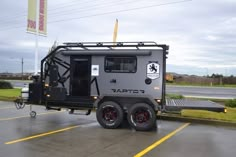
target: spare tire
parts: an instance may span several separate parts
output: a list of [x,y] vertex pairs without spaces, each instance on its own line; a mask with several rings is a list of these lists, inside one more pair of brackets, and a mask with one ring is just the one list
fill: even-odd
[[140,131],[147,131],[151,129],[155,126],[156,126],[156,115],[154,109],[149,105],[145,103],[135,103],[137,104],[133,104],[133,105],[128,111],[128,116],[127,118],[129,123],[135,130]]
[[99,124],[105,128],[110,129],[114,129],[121,125],[122,122],[124,118],[124,113],[122,109],[119,104],[116,103],[112,101],[106,101],[99,105],[99,106],[96,112],[97,122],[98,120]]

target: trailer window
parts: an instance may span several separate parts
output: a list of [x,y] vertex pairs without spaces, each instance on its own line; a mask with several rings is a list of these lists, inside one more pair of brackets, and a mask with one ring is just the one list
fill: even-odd
[[136,57],[118,57],[114,56],[116,57],[106,57],[105,60],[105,72],[118,73],[135,73],[137,68],[137,61]]

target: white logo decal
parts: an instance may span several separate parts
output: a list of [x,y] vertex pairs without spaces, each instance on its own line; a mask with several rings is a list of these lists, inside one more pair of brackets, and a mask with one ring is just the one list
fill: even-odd
[[159,78],[160,74],[160,65],[158,63],[154,62],[149,62],[151,63],[147,64],[147,77],[151,79],[155,79]]
[[92,65],[91,70],[91,76],[99,76],[99,65]]

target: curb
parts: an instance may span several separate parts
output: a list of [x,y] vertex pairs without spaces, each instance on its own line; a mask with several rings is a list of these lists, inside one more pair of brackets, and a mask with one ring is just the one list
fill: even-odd
[[234,122],[230,122],[217,120],[203,119],[193,118],[187,117],[183,117],[171,114],[167,114],[163,115],[157,115],[157,119],[162,120],[178,121],[184,122],[188,122],[202,124],[212,125],[227,126],[236,127],[236,123]]

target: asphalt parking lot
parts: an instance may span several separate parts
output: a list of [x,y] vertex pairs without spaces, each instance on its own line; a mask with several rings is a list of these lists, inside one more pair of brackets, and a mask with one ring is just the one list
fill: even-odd
[[15,110],[13,103],[0,102],[0,157],[47,157],[51,156],[62,157],[118,157],[144,156],[147,157],[185,157],[189,156],[194,157],[234,157],[236,153],[236,127],[231,127],[213,126],[158,120],[158,129],[148,132],[137,132],[126,126],[113,130],[104,129],[97,123],[94,112],[89,116],[70,115],[65,111],[47,111],[42,107],[38,107],[34,106],[33,108],[37,113],[37,118],[29,118],[29,107],[26,107],[22,110]]

